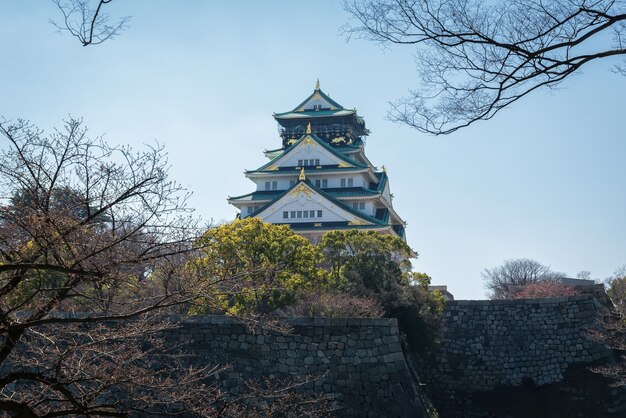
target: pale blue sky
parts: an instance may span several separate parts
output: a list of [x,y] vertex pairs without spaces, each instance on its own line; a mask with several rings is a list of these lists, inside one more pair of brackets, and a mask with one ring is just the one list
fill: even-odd
[[109,142],[137,146],[159,140],[170,150],[171,176],[193,191],[192,204],[204,219],[231,220],[237,211],[226,203],[226,197],[252,191],[253,183],[243,177],[243,169],[255,169],[266,161],[261,151],[281,146],[272,112],[289,111],[310,93],[319,77],[322,89],[346,107],[356,107],[372,132],[365,151],[373,164],[387,166],[395,207],[407,222],[408,243],[420,254],[414,268],[432,275],[435,284],[447,284],[458,299],[484,298],[485,292],[480,272],[509,258],[530,257],[575,277],[579,270],[590,270],[593,277],[605,278],[626,261],[626,138],[624,134],[626,78],[610,73],[608,63],[598,63],[563,84],[558,91],[539,91],[490,120],[444,137],[428,136],[384,120],[388,101],[402,96],[416,81],[411,49],[382,50],[376,45],[354,40],[348,43],[338,33],[347,18],[338,1],[155,1],[112,2],[110,10],[134,17],[128,30],[116,39],[99,46],[84,48],[73,38],[56,34],[48,19],[57,15],[51,2],[40,0],[18,1],[0,0],[0,115],[9,118],[26,118],[48,131],[69,114],[83,117],[93,135],[105,134]]

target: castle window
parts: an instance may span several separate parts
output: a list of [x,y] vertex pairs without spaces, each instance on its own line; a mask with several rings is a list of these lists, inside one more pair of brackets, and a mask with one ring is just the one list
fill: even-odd
[[348,178],[348,187],[353,187],[354,181],[353,183],[353,178]]
[[322,188],[327,188],[328,186],[328,181],[327,179],[323,179],[322,182]]
[[303,166],[303,160],[298,160],[298,166],[301,167]]
[[247,209],[247,213],[249,214],[253,212],[253,206],[248,206]]
[[303,216],[304,218],[308,218],[309,212],[307,211],[303,211]]
[[283,219],[287,219],[289,214],[288,211],[283,211]]
[[291,211],[291,218],[295,218],[296,217],[296,213],[295,211]]
[[266,181],[265,184],[265,190],[270,190],[270,185],[272,184],[268,181]]
[[354,202],[353,201],[352,206],[354,210],[358,210],[359,208],[359,204],[358,202]]
[[309,216],[310,218],[314,218],[315,216],[315,212],[316,211],[313,210],[309,211]]
[[297,217],[298,219],[302,218],[302,211],[297,211]]
[[346,187],[346,179],[344,178],[343,177],[340,181],[341,187]]
[[363,202],[359,202],[359,208],[360,210],[364,210],[365,208],[365,203]]
[[277,181],[272,181],[272,190],[277,190]]
[[316,187],[320,187],[321,183],[321,180],[320,179],[316,179],[315,181],[315,185]]
[[309,165],[311,166],[315,165],[315,163],[314,165],[315,161],[314,159],[310,159],[309,161]]
[[318,218],[322,218],[322,210],[318,210],[317,212],[317,216]]
[[320,160],[319,159],[315,159],[315,165],[318,166],[320,165]]

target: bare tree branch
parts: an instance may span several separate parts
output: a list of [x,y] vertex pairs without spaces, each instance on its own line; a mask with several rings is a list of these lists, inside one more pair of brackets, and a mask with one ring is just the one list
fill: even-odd
[[161,314],[184,313],[201,298],[205,304],[256,271],[216,277],[196,274],[189,266],[191,256],[197,256],[203,229],[187,205],[189,193],[167,176],[169,165],[166,154],[159,144],[141,152],[110,145],[100,137],[91,138],[81,120],[69,118],[63,127],[47,134],[24,121],[0,120],[0,137],[6,141],[0,152],[0,415],[32,417],[83,416],[123,417],[137,415],[227,417],[281,416],[322,416],[333,406],[325,397],[294,393],[294,389],[312,381],[310,375],[290,382],[250,382],[237,399],[224,393],[216,374],[229,365],[190,367],[182,346],[165,340],[164,333],[176,327]]
[[131,18],[130,16],[122,17],[115,21],[111,22],[110,16],[102,12],[104,6],[112,2],[112,0],[99,0],[94,8],[90,5],[94,1],[86,0],[51,0],[63,15],[63,20],[60,24],[51,19],[50,22],[57,28],[60,33],[64,32],[68,32],[79,40],[83,46],[94,45],[100,44],[115,37],[128,28],[128,24]]
[[[419,87],[410,91],[409,96],[392,103],[389,118],[394,121],[406,124],[422,132],[434,134],[448,134],[477,121],[490,119],[501,110],[539,88],[552,88],[590,62],[626,55],[624,32],[626,25],[626,0],[520,0],[497,2],[477,0],[346,0],[343,7],[353,18],[353,22],[343,27],[346,36],[357,36],[387,45],[392,44],[405,45],[415,48]],[[624,72],[623,66],[618,64],[613,68],[618,72]]]

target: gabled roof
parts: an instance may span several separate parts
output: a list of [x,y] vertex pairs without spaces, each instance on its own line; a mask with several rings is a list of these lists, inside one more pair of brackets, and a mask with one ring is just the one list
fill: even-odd
[[346,116],[355,114],[356,110],[341,109],[339,110],[324,110],[318,111],[314,110],[304,111],[293,111],[281,113],[276,113],[272,116],[277,120],[286,119],[293,119],[304,118],[319,117],[342,116]]
[[274,158],[269,162],[255,170],[247,171],[245,172],[274,171],[278,169],[278,162],[302,144],[312,140],[321,146],[346,164],[347,164],[352,168],[367,168],[367,166],[356,161],[348,157],[328,144],[316,135],[311,133],[309,133],[304,135],[297,141],[293,144],[285,149],[284,152]]
[[[361,151],[361,145],[351,145],[345,144],[343,145],[332,147],[337,151],[341,153],[355,153]],[[282,147],[275,149],[267,149],[263,151],[264,155],[271,160],[284,153],[287,148]]]
[[319,117],[324,116],[340,116],[354,114],[355,110],[346,109],[341,105],[332,99],[320,89],[319,81],[318,79],[313,93],[291,111],[280,113],[275,113],[274,116],[277,119],[284,119],[315,116]]
[[362,213],[343,203],[326,192],[310,183],[308,180],[300,180],[291,187],[282,193],[273,200],[250,214],[249,217],[255,217],[259,215],[268,208],[281,200],[285,196],[295,191],[297,192],[299,188],[309,189],[311,191],[319,195],[336,206],[362,220],[367,224],[383,226],[388,226],[384,222],[369,215]]
[[301,103],[292,110],[294,112],[300,112],[310,110],[344,110],[343,106],[331,99],[328,95],[323,92],[320,88],[319,80],[317,80],[314,92]]

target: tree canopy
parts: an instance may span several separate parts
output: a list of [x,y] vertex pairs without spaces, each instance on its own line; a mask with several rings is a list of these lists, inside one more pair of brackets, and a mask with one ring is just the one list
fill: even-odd
[[[194,312],[205,312],[212,309],[224,311],[233,314],[265,314],[293,303],[297,291],[320,286],[322,273],[317,266],[321,260],[321,252],[306,239],[296,234],[286,225],[276,225],[265,223],[256,218],[248,218],[209,229],[198,242],[202,255],[191,264],[202,276],[215,283],[215,297],[203,300],[206,306],[194,308]],[[217,306],[209,306],[217,302]]]
[[535,283],[548,282],[554,282],[560,278],[564,278],[566,274],[552,271],[549,266],[546,266],[534,260],[524,258],[506,260],[502,265],[489,269],[485,269],[482,274],[486,287],[490,291],[492,299],[506,299],[511,297],[513,288],[517,287],[521,287]]
[[443,309],[443,296],[438,292],[429,292],[430,277],[422,273],[412,272],[410,259],[418,256],[401,238],[371,231],[343,230],[326,233],[320,243],[325,259],[325,265],[329,270],[329,285],[349,294],[376,300],[382,306],[385,316],[397,318],[400,330],[405,334],[412,348],[422,352],[429,348],[428,343],[434,341],[434,332],[437,326],[438,318]]
[[342,230],[327,232],[318,245],[314,245],[291,230],[288,226],[265,223],[255,218],[246,218],[209,229],[198,242],[200,255],[188,265],[200,278],[216,285],[213,292],[196,300],[192,313],[219,312],[235,315],[280,315],[285,314],[334,316],[349,315],[377,317],[381,315],[398,318],[400,327],[414,347],[426,348],[425,341],[431,341],[438,317],[444,307],[442,294],[429,292],[430,277],[422,273],[411,272],[410,258],[417,256],[406,243],[398,237],[370,231]]
[[408,274],[411,270],[410,258],[415,256],[409,246],[399,238],[391,235],[385,235],[371,231],[346,230],[342,231],[331,231],[324,235],[320,243],[329,272],[331,278],[337,287],[362,292],[366,289],[379,292],[395,284],[399,285],[408,284]]

